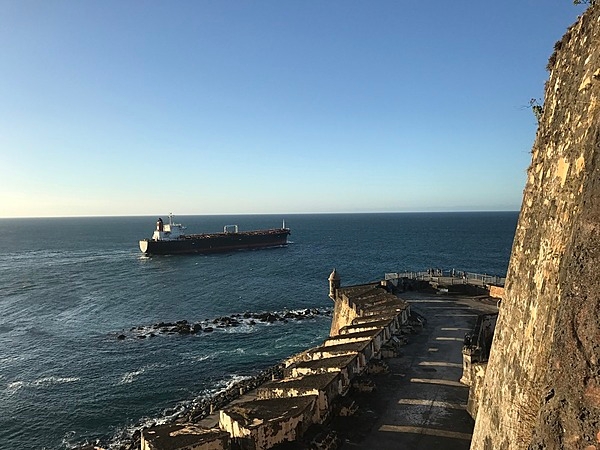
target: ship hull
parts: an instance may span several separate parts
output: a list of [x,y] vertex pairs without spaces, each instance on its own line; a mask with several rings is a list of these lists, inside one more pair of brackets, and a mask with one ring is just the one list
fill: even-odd
[[178,239],[172,240],[158,240],[146,239],[139,241],[140,250],[147,255],[196,254],[214,253],[225,252],[244,249],[256,249],[283,246],[287,244],[287,238],[290,233],[289,229],[273,229],[266,230],[232,233],[219,233],[192,235],[188,235]]

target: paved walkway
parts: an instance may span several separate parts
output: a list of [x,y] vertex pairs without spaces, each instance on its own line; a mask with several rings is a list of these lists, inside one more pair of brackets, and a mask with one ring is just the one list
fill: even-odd
[[339,425],[338,429],[345,438],[343,448],[388,450],[397,449],[420,449],[469,450],[474,423],[465,409],[468,397],[468,388],[458,382],[462,374],[462,346],[464,335],[473,328],[478,314],[497,311],[495,305],[485,303],[477,298],[416,293],[410,292],[399,296],[411,303],[413,310],[423,315],[429,322],[419,334],[411,335],[401,357],[386,360],[390,368],[390,374],[372,376],[377,388],[374,394],[365,395],[357,399],[362,408],[359,416]]

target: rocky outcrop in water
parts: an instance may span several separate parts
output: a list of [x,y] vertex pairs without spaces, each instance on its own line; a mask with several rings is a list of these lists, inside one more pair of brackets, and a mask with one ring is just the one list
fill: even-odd
[[332,313],[332,308],[309,308],[300,310],[277,312],[266,312],[254,313],[250,312],[233,314],[228,316],[222,316],[211,319],[193,322],[185,319],[174,322],[161,322],[150,325],[142,325],[133,327],[126,331],[122,331],[114,335],[119,340],[132,339],[143,339],[155,337],[159,335],[194,335],[243,326],[254,326],[262,324],[267,324],[296,322],[313,319],[324,316],[329,317]]

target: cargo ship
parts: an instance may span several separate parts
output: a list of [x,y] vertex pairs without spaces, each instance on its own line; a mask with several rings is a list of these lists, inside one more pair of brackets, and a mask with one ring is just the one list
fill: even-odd
[[169,214],[169,223],[163,223],[162,219],[158,218],[155,231],[150,239],[144,239],[139,241],[140,250],[146,255],[162,255],[224,252],[243,249],[256,249],[283,246],[287,245],[287,239],[290,234],[290,229],[285,226],[285,220],[281,228],[247,231],[239,231],[238,225],[225,225],[223,232],[199,234],[187,234],[183,231],[187,228],[180,224],[174,223],[172,214]]

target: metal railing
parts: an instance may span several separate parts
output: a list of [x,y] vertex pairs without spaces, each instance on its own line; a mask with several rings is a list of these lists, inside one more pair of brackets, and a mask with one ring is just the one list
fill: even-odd
[[461,271],[453,269],[448,270],[440,269],[429,269],[431,270],[416,272],[409,272],[385,273],[385,280],[404,279],[427,281],[437,282],[441,284],[468,284],[480,286],[490,285],[499,286],[504,286],[506,278],[495,275],[480,274],[476,273]]

